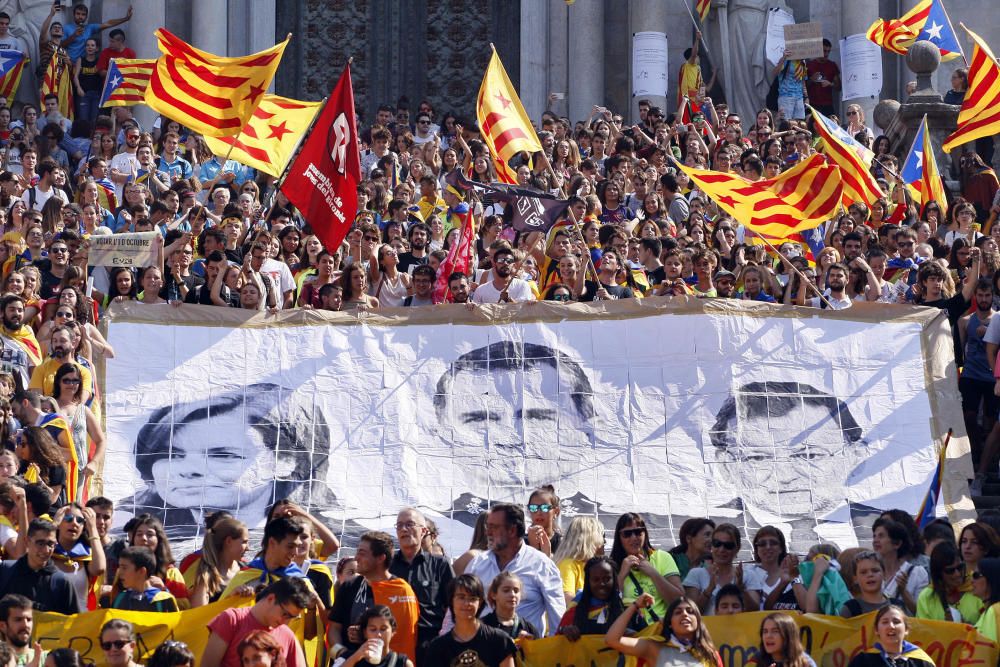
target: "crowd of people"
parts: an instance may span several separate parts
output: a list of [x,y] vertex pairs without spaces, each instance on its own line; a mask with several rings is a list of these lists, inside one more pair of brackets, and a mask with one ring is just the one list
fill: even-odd
[[[844,130],[875,153],[872,170],[887,198],[855,203],[825,226],[820,244],[781,240],[776,253],[695,188],[677,164],[713,169],[755,180],[774,176],[823,149],[803,102],[837,119],[834,101],[840,73],[828,58],[776,66],[777,104],[745,119],[704,94],[695,42],[682,68],[680,106],[673,114],[641,100],[635,125],[601,105],[576,123],[546,110],[538,125],[542,151],[513,163],[519,185],[568,200],[568,213],[547,233],[519,233],[511,227],[509,207],[479,188],[457,187],[455,172],[478,184],[496,181],[494,164],[473,123],[422,101],[411,111],[408,99],[381,106],[360,137],[363,178],[355,221],[342,244],[329,248],[275,186],[275,179],[210,152],[204,138],[166,117],[145,129],[127,107],[99,110],[96,98],[111,58],[132,56],[122,29],[102,32],[129,19],[87,24],[86,6],[73,6],[74,31],[57,22],[57,1],[42,31],[41,49],[71,62],[78,103],[72,122],[59,112],[57,96],[0,112],[0,282],[0,412],[0,604],[0,664],[77,667],[82,658],[68,646],[46,652],[32,642],[33,610],[71,614],[102,608],[168,613],[234,596],[254,596],[254,605],[223,610],[209,625],[209,641],[199,656],[179,641],[164,641],[144,663],[156,667],[305,667],[302,645],[287,624],[302,622],[306,633],[324,633],[335,665],[514,665],[515,642],[559,634],[574,642],[584,635],[603,635],[609,647],[655,664],[719,661],[701,617],[765,610],[756,663],[811,667],[795,624],[799,611],[854,617],[872,612],[876,653],[856,656],[850,667],[880,660],[917,667],[933,661],[906,641],[908,616],[973,624],[990,640],[1000,637],[1000,516],[986,516],[958,531],[941,519],[919,530],[911,515],[894,509],[875,521],[870,550],[816,544],[806,555],[789,554],[783,532],[768,525],[747,536],[733,525],[702,518],[685,521],[671,550],[653,547],[640,513],[620,517],[605,555],[606,532],[595,518],[578,516],[562,527],[555,489],[539,488],[522,506],[499,503],[481,514],[468,552],[445,556],[432,521],[413,508],[399,512],[395,534],[366,532],[350,557],[335,559],[341,545],[320,519],[286,500],[272,506],[258,552],[248,561],[250,528],[223,511],[207,517],[203,549],[178,559],[158,518],[140,514],[127,522],[124,537],[111,534],[114,504],[93,492],[104,461],[104,438],[95,361],[115,354],[95,325],[114,302],[229,307],[266,312],[297,308],[338,311],[407,307],[450,307],[543,300],[557,304],[664,296],[730,299],[841,309],[862,301],[943,308],[954,327],[964,412],[978,465],[975,492],[1000,459],[999,399],[1000,293],[1000,193],[988,157],[966,150],[951,175],[960,183],[947,202],[916,203],[897,175],[901,154],[867,125],[860,105],[847,103]],[[98,235],[157,231],[153,264],[143,268],[88,266],[90,239]],[[132,667],[142,658],[133,626],[121,618],[107,622],[96,639],[109,666]],[[474,221],[470,269],[442,275],[469,214]],[[948,100],[959,104],[968,85],[966,69],[957,69]],[[0,12],[0,48],[8,48],[10,17]],[[651,625],[661,639],[635,637]]]
[[[968,624],[995,643],[1000,633],[1000,512],[990,512],[958,531],[945,519],[933,520],[921,530],[907,511],[887,510],[873,524],[871,546],[841,550],[828,543],[815,544],[802,557],[788,550],[782,530],[768,525],[747,536],[736,526],[704,517],[685,520],[671,549],[652,545],[642,514],[628,512],[617,519],[608,552],[604,527],[595,517],[578,516],[563,524],[560,499],[551,485],[534,490],[524,506],[499,502],[479,514],[468,551],[450,556],[440,546],[437,525],[414,507],[403,509],[396,517],[395,536],[374,530],[361,535],[353,555],[338,557],[340,544],[324,522],[289,500],[271,506],[259,549],[250,559],[250,528],[224,510],[207,515],[202,549],[176,556],[160,521],[147,513],[128,520],[123,538],[111,534],[115,505],[103,496],[56,506],[44,486],[10,477],[0,484],[4,559],[0,565],[0,659],[20,666],[77,667],[82,659],[69,646],[47,651],[32,641],[36,611],[75,614],[100,608],[169,613],[235,597],[253,597],[253,604],[227,607],[208,623],[209,638],[197,655],[181,641],[164,641],[145,663],[160,667],[248,667],[252,665],[307,667],[301,637],[323,637],[333,665],[513,665],[520,644],[557,635],[573,643],[585,636],[602,636],[609,648],[659,664],[671,664],[689,651],[703,664],[721,664],[702,617],[764,611],[755,663],[816,667],[799,642],[798,618],[803,612],[855,618],[872,613],[872,650],[898,667],[927,667],[935,662],[906,640],[909,618]],[[110,667],[132,667],[142,659],[135,629],[126,619],[109,620],[95,639]],[[871,654],[861,653],[850,667],[866,667]]]

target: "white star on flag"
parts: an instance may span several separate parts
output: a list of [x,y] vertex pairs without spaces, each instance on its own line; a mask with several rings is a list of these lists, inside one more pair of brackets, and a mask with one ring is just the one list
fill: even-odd
[[918,169],[922,169],[923,156],[923,152],[921,151],[915,151],[915,155],[917,160],[917,167]]
[[121,84],[122,80],[117,74],[111,81],[112,89],[116,88]]
[[7,66],[7,64],[13,60],[14,59],[6,59],[1,56],[0,57],[0,72],[6,72]]
[[943,28],[943,24],[937,24],[936,21],[932,21],[932,25],[927,31],[929,38],[933,40],[941,40],[942,38],[941,32]]

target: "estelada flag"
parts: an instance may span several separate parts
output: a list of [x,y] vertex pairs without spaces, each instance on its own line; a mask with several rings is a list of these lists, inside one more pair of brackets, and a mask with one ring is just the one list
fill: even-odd
[[161,114],[205,136],[237,136],[250,118],[272,80],[289,39],[261,52],[241,57],[222,57],[199,50],[173,35],[161,27],[155,32],[162,55],[157,59],[145,96],[146,104]]
[[[903,164],[900,175],[905,184],[914,188],[921,204],[920,211],[931,201],[937,202],[943,218],[947,216],[948,205],[927,127],[927,119],[926,114],[921,122],[910,150]],[[905,209],[905,205],[899,205],[896,209]]]
[[477,118],[482,135],[490,151],[500,180],[506,183],[516,183],[516,172],[508,162],[520,152],[536,153],[542,150],[541,144],[497,53],[494,49],[477,98]]
[[315,123],[311,133],[290,168],[280,189],[300,211],[328,250],[337,249],[350,229],[357,211],[357,187],[361,180],[361,169],[350,68],[348,63]]
[[921,0],[915,7],[898,19],[877,19],[870,27],[866,34],[868,39],[884,48],[900,55],[905,55],[908,49],[913,43],[922,30],[930,12],[931,0]]
[[111,58],[101,97],[98,107],[113,106],[128,106],[143,103],[151,75],[156,63],[155,59],[123,59]]
[[0,50],[0,97],[6,98],[6,106],[10,106],[19,86],[24,66],[28,59],[23,52],[15,50]]
[[986,43],[978,35],[962,25],[974,42],[974,46],[969,66],[968,79],[969,83],[958,118],[958,128],[947,137],[942,147],[944,151],[949,151],[965,143],[1000,133],[1000,64]]
[[694,181],[695,185],[735,219],[751,231],[771,237],[786,238],[795,233],[812,229],[835,217],[839,211],[844,188],[840,168],[826,162],[822,155],[816,154],[774,178],[753,182],[732,174],[679,166]]
[[305,102],[273,95],[265,95],[238,137],[205,137],[208,147],[215,155],[223,156],[229,153],[232,160],[279,178],[292,156],[296,147],[317,114],[322,102]]
[[473,242],[475,237],[474,224],[474,214],[471,206],[465,216],[461,229],[459,241],[451,247],[445,260],[439,265],[436,276],[435,285],[432,296],[434,303],[441,303],[451,299],[448,289],[448,279],[455,271],[468,275],[473,249]]

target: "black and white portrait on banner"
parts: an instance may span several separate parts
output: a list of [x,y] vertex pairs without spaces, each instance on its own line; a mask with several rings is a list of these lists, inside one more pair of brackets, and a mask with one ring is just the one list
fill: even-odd
[[[918,507],[936,462],[929,422],[919,324],[755,318],[695,313],[604,320],[508,323],[501,325],[332,325],[237,328],[114,322],[109,332],[123,359],[149,358],[140,369],[112,359],[108,365],[108,465],[128,473],[105,477],[105,493],[117,504],[116,524],[141,511],[161,516],[171,537],[197,539],[205,512],[225,508],[258,531],[269,503],[288,496],[322,518],[352,546],[352,536],[368,529],[389,528],[399,508],[417,505],[437,522],[442,543],[453,557],[467,548],[476,515],[498,500],[526,503],[532,488],[552,482],[562,499],[564,520],[578,514],[597,515],[611,531],[619,514],[634,510],[645,514],[656,546],[671,546],[684,519],[705,515],[753,529],[769,523],[783,528],[798,552],[823,539],[850,546],[867,537],[871,517],[881,508]],[[872,340],[893,340],[892,354],[866,343]]]

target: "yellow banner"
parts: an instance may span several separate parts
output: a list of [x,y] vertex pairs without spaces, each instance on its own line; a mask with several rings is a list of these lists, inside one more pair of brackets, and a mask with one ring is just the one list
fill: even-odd
[[[170,639],[184,642],[199,660],[210,637],[206,625],[227,608],[251,606],[253,598],[231,596],[210,605],[173,613],[137,612],[107,609],[68,616],[53,613],[35,612],[34,638],[46,651],[65,646],[78,651],[85,662],[91,662],[97,667],[105,667],[104,654],[100,647],[100,628],[111,619],[123,619],[133,624],[137,636],[136,662],[143,664],[161,643]],[[303,644],[308,665],[325,667],[327,659],[318,641],[325,633],[325,627],[321,626],[308,632],[309,640],[304,640],[305,623],[302,618],[289,625]]]
[[[805,649],[820,667],[846,667],[852,658],[873,643],[874,613],[853,619],[816,615],[795,615]],[[998,652],[997,646],[976,632],[971,625],[911,619],[908,639],[922,648],[932,657],[937,667],[992,667],[997,664]],[[572,643],[562,637],[520,642],[523,667],[616,667],[619,655],[605,646],[602,636],[588,636]],[[744,667],[754,655],[759,642],[759,627],[767,612],[754,612],[735,616],[707,617],[705,621],[720,653],[724,667]]]

